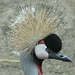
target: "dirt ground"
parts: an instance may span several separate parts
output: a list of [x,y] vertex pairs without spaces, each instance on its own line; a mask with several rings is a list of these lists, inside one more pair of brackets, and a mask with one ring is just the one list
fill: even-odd
[[[3,59],[10,60],[18,60],[19,58],[13,54],[10,54],[11,51],[10,50],[7,44],[6,35],[6,31],[10,30],[8,29],[6,21],[8,22],[7,19],[11,19],[13,18],[12,13],[15,12],[16,9],[18,5],[24,5],[25,2],[29,0],[0,0],[0,75],[23,75],[23,73],[21,68],[20,63],[16,62],[8,62],[2,61]],[[59,61],[57,60],[52,60],[54,59],[49,60],[45,60],[43,64],[43,69],[44,75],[75,75],[75,0],[60,0],[63,1],[68,7],[68,9],[71,9],[72,15],[71,14],[72,21],[71,26],[72,24],[72,27],[68,29],[64,30],[60,30],[60,33],[59,34],[63,41],[63,46],[62,53],[63,53],[71,58],[73,61],[72,63]],[[51,0],[47,0],[49,1]]]

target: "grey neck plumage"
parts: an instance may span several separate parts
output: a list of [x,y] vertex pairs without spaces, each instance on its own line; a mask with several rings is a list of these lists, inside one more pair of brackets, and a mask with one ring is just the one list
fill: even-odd
[[22,70],[23,68],[24,75],[38,75],[38,71],[37,66],[31,54],[25,58],[24,59],[25,55],[24,54],[20,54],[20,59]]

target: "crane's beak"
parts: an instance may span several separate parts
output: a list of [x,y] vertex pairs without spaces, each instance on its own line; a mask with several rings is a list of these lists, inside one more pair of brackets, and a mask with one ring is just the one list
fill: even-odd
[[49,54],[49,58],[56,59],[68,62],[72,62],[72,60],[70,58],[59,52],[57,53],[50,51]]

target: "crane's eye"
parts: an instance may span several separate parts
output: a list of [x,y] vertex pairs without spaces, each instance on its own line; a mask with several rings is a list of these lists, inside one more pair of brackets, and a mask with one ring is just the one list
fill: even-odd
[[45,49],[49,54],[50,50],[49,48],[48,48]]

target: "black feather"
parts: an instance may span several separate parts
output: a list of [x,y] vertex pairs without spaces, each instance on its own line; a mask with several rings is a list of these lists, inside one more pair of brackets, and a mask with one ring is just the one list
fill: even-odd
[[60,51],[62,47],[62,42],[60,38],[60,37],[55,34],[51,34],[44,39],[44,40],[47,47],[54,52],[56,52],[56,53]]

